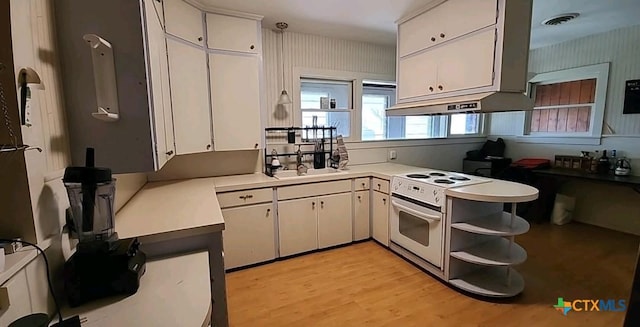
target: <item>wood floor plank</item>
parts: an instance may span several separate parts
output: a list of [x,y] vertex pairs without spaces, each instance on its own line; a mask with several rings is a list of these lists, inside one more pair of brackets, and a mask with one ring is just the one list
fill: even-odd
[[570,312],[566,317],[552,308],[559,296],[567,300],[582,299],[627,299],[640,237],[577,223],[562,226],[533,225],[529,233],[518,237],[516,241],[528,251],[528,260],[516,268],[524,277],[526,284],[524,292],[513,299],[494,301],[468,296],[445,284],[373,242],[366,242],[289,259],[227,274],[227,288],[230,322],[233,327],[256,326],[499,326],[621,326],[625,312]]

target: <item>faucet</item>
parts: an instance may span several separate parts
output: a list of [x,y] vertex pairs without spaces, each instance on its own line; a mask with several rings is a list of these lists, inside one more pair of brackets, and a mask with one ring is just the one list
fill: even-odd
[[299,176],[307,173],[308,169],[303,163],[302,160],[302,153],[300,149],[300,146],[298,146],[298,149],[296,153],[297,161],[296,167],[297,171],[297,175]]

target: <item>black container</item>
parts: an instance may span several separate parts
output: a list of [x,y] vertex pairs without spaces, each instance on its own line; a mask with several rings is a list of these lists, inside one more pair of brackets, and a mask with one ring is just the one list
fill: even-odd
[[314,169],[320,169],[325,168],[325,156],[324,152],[315,152],[314,155]]
[[296,139],[296,135],[295,130],[289,130],[287,133],[287,137],[289,145],[290,144],[295,144]]

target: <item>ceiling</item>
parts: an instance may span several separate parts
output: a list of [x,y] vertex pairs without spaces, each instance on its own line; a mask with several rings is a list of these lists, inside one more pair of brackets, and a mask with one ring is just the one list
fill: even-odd
[[[282,21],[289,23],[289,31],[319,35],[389,45],[395,44],[395,21],[401,17],[422,7],[433,0],[325,0],[319,1],[303,0],[193,0],[215,7],[263,15],[263,27],[275,29],[275,22]],[[531,47],[536,48],[562,42],[627,26],[640,24],[636,14],[640,12],[640,0],[534,0],[532,27]],[[571,12],[580,13],[580,17],[570,22],[557,26],[544,26],[539,23],[551,16]]]

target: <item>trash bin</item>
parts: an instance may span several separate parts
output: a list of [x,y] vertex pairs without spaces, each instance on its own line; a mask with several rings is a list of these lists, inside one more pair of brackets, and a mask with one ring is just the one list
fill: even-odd
[[569,223],[572,219],[573,212],[575,207],[575,198],[562,194],[557,193],[555,199],[551,221],[557,225],[563,225]]

